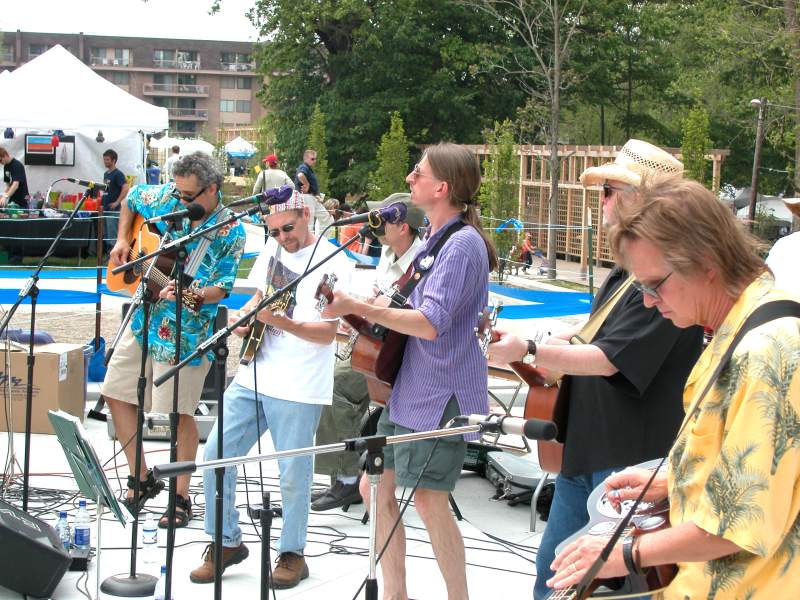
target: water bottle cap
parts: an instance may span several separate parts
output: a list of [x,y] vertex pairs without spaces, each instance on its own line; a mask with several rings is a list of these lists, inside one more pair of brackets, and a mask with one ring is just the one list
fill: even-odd
[[66,518],[67,516],[67,512],[65,511],[60,511],[59,514],[59,518]]
[[166,565],[162,565],[160,571],[162,575],[165,575],[166,573]]
[[84,508],[87,506],[87,502],[85,499],[81,499],[79,502],[79,507]]

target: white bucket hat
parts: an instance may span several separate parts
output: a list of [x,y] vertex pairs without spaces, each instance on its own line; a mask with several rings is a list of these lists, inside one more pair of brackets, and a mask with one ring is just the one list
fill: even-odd
[[783,198],[784,203],[796,218],[800,218],[800,198]]
[[613,162],[598,166],[588,168],[580,176],[580,182],[585,186],[599,185],[608,180],[621,181],[633,186],[639,186],[644,175],[655,173],[682,174],[684,169],[682,163],[669,153],[647,142],[630,138],[621,149]]

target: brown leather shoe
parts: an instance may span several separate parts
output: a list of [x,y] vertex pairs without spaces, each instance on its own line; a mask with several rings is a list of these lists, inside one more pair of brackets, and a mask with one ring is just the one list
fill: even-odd
[[[190,573],[190,580],[194,583],[213,583],[215,578],[214,557],[214,543],[206,545],[203,555],[203,564]],[[222,566],[223,574],[227,567],[241,562],[249,556],[249,549],[242,543],[237,547],[223,547]]]
[[308,578],[309,574],[308,567],[303,556],[289,552],[285,552],[277,557],[276,566],[272,574],[272,588],[277,589],[286,589],[294,587],[302,580]]

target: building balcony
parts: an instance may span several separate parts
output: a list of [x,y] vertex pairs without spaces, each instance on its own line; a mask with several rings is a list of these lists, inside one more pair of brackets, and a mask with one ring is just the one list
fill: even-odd
[[130,67],[132,63],[130,59],[118,58],[112,58],[91,56],[89,60],[90,66],[100,66],[123,67]]
[[220,63],[222,71],[245,72],[250,72],[255,71],[256,66],[254,62],[246,63],[234,62],[236,63],[224,62]]
[[143,94],[146,96],[167,96],[190,97],[208,97],[210,92],[210,86],[206,85],[184,84],[163,84],[147,83],[143,85]]
[[14,52],[6,52],[2,51],[4,52],[0,52],[0,64],[15,64]]
[[183,121],[208,121],[208,109],[168,108],[168,116],[170,120]]
[[179,70],[200,70],[200,61],[198,60],[194,61],[169,59],[154,59],[153,63],[156,68],[172,69]]

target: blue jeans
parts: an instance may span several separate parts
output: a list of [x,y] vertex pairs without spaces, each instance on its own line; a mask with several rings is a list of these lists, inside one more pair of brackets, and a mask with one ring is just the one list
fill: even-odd
[[536,555],[536,576],[533,595],[534,600],[543,600],[554,591],[545,584],[555,573],[549,568],[555,557],[555,550],[563,541],[579,530],[589,522],[589,515],[587,509],[587,500],[592,491],[612,473],[614,469],[607,469],[584,475],[568,477],[559,474],[556,479],[554,496],[546,527]]
[[[223,457],[245,456],[257,441],[258,431],[270,430],[276,451],[281,451],[312,446],[323,405],[287,401],[259,394],[256,401],[254,392],[233,382],[225,392],[223,402],[224,428],[223,445]],[[290,552],[302,555],[306,541],[310,494],[313,475],[313,457],[308,455],[279,459],[281,497],[283,521],[278,547],[278,553]],[[235,508],[237,467],[226,467],[223,483],[223,547],[237,547],[241,542],[241,530],[239,526],[239,513]],[[215,527],[215,470],[205,470],[203,477],[205,504],[205,532],[213,538]],[[212,429],[205,446],[205,461],[217,459],[218,421]]]

